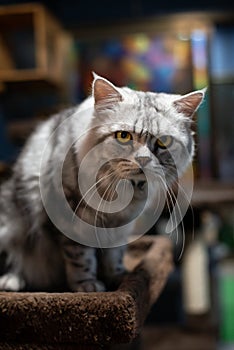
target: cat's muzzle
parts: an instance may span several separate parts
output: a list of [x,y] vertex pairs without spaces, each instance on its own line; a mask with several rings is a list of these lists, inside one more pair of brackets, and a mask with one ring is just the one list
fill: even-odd
[[138,180],[131,180],[131,183],[133,187],[139,189],[137,190],[143,191],[145,187],[146,183],[146,181],[142,180],[136,181]]

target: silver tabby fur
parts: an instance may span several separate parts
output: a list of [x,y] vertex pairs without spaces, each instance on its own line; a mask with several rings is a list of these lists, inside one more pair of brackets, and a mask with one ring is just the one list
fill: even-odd
[[[108,220],[117,225],[130,219],[132,213],[136,212],[144,192],[145,177],[141,171],[136,172],[136,161],[141,169],[146,158],[152,172],[157,171],[157,165],[155,159],[159,160],[166,173],[171,174],[167,167],[172,168],[163,151],[159,151],[154,159],[148,147],[161,135],[170,135],[177,141],[171,150],[176,160],[178,176],[180,176],[191,162],[194,151],[194,143],[190,127],[192,116],[202,101],[204,95],[204,91],[197,91],[183,96],[159,93],[134,91],[128,88],[118,88],[104,78],[94,75],[93,92],[80,106],[61,112],[38,126],[27,142],[14,166],[12,177],[0,187],[0,252],[5,252],[7,256],[5,273],[0,278],[0,289],[16,291],[23,290],[54,291],[66,290],[71,291],[102,291],[111,286],[112,282],[118,279],[124,271],[122,263],[123,247],[99,249],[82,245],[71,240],[54,227],[47,215],[42,203],[39,185],[40,167],[43,149],[53,132],[55,133],[54,141],[46,155],[43,171],[46,181],[43,185],[47,191],[56,194],[56,184],[54,180],[54,170],[69,141],[74,140],[74,144],[67,155],[63,170],[63,187],[68,201],[73,209],[85,220],[93,225],[108,225]],[[104,216],[83,203],[77,184],[77,175],[82,158],[91,148],[100,143],[102,148],[96,156],[105,159],[114,158],[116,150],[112,147],[114,134],[120,130],[120,123],[121,128],[140,140],[135,148],[123,147],[123,159],[110,165],[115,173],[115,180],[111,179],[102,183],[100,193],[113,196],[116,180],[128,178],[135,187],[135,194],[129,211],[124,214]],[[70,120],[61,130],[57,127],[66,120]],[[182,157],[184,148],[190,157]],[[144,135],[150,135],[150,142]],[[126,236],[130,235],[134,232],[126,232]],[[97,127],[92,128],[98,119]],[[108,186],[110,193],[104,191]],[[95,169],[95,157],[92,165]],[[111,180],[114,186],[109,186]],[[76,208],[79,202],[81,207]],[[80,137],[85,132],[85,137]]]

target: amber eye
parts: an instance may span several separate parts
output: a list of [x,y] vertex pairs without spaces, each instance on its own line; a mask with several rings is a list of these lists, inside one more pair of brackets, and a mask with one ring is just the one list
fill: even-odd
[[120,142],[122,144],[126,144],[130,142],[132,140],[132,136],[131,133],[130,133],[126,131],[118,131],[115,133],[115,137],[119,143]]
[[171,146],[173,141],[173,138],[171,136],[167,135],[163,136],[161,136],[161,137],[157,139],[156,143],[159,148],[165,149]]

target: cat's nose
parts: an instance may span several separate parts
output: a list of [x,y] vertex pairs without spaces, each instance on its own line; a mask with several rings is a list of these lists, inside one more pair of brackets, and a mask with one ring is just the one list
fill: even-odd
[[139,164],[141,167],[145,167],[147,164],[148,163],[150,162],[151,158],[147,156],[139,156],[135,158],[135,159]]

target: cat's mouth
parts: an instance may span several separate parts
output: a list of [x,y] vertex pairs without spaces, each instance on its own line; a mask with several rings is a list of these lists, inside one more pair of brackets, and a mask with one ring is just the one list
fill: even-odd
[[143,191],[145,187],[146,183],[146,181],[142,180],[139,181],[135,180],[133,180],[132,178],[131,183],[133,187],[139,189],[137,190]]
[[110,162],[108,162],[103,165],[99,172],[99,174],[98,178],[104,177],[104,180],[106,176],[106,180],[102,181],[102,184],[106,184],[107,185],[111,182],[115,182],[121,179],[132,180],[132,179],[137,181],[135,182],[141,181],[145,181],[145,174],[142,168],[138,166],[134,163],[130,161],[126,160],[120,161],[113,160]]

